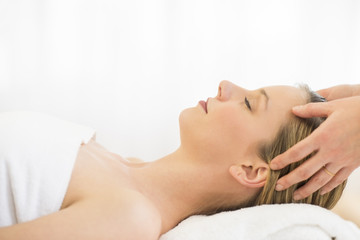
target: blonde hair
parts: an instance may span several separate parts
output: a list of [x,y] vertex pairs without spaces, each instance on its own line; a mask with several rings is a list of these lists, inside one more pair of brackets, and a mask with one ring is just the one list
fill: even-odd
[[[257,194],[246,201],[228,204],[230,200],[225,197],[219,197],[216,207],[206,208],[201,209],[198,213],[199,214],[211,215],[223,211],[228,211],[253,206],[265,204],[298,203],[304,203],[316,205],[329,209],[335,206],[335,205],[340,198],[347,182],[345,181],[333,190],[323,195],[320,195],[319,190],[313,193],[304,199],[297,201],[293,200],[293,193],[299,188],[309,181],[307,180],[296,184],[283,191],[275,191],[276,181],[296,168],[316,153],[313,153],[297,162],[289,164],[288,166],[280,170],[275,171],[270,169],[265,185]],[[278,131],[274,139],[268,142],[260,143],[258,149],[258,156],[267,163],[270,164],[273,158],[283,153],[294,145],[308,136],[325,121],[325,118],[321,118],[317,117],[304,119],[294,116],[290,120],[283,124]],[[308,97],[307,102],[325,102],[326,100],[315,92],[311,91],[306,85],[301,85],[300,88],[304,90]]]
[[[276,171],[270,170],[267,179],[266,184],[257,196],[253,200],[249,201],[247,205],[275,204],[284,203],[292,203],[294,202],[318,205],[325,208],[330,209],[335,206],[335,205],[340,198],[347,182],[345,181],[327,194],[320,195],[320,189],[304,199],[297,201],[293,200],[293,195],[294,191],[304,185],[308,180],[298,183],[283,191],[275,191],[276,182],[280,178],[296,168],[316,153],[313,153],[299,161],[291,164],[284,168]],[[281,127],[276,136],[275,139],[268,143],[262,144],[259,148],[259,157],[269,164],[273,158],[289,149],[298,142],[310,135],[325,119],[317,117],[305,119],[294,117],[291,120]],[[311,91],[307,86],[300,86],[309,94],[308,102],[322,102],[326,100],[316,93]]]

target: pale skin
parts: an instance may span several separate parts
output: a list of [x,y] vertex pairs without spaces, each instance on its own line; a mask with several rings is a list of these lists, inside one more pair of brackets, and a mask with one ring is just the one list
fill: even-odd
[[256,143],[273,138],[281,124],[291,116],[291,107],[305,103],[305,93],[298,88],[283,86],[272,87],[251,91],[241,88],[227,81],[222,81],[219,86],[219,91],[216,97],[208,99],[206,108],[201,104],[183,111],[179,117],[181,144],[176,151],[158,160],[151,162],[130,162],[104,148],[94,140],[80,147],[69,186],[60,211],[31,221],[0,229],[0,239],[5,240],[30,239],[42,240],[49,239],[85,240],[100,239],[156,240],[164,233],[174,227],[183,219],[198,212],[205,207],[209,208],[217,206],[218,202],[225,200],[232,204],[238,204],[256,194],[265,183],[269,168],[267,164],[257,156],[255,149]]
[[[309,182],[294,192],[294,199],[297,200],[304,198],[321,188],[321,194],[324,194],[332,190],[345,180],[356,168],[360,166],[360,85],[341,85],[321,90],[317,92],[329,101],[325,103],[310,103],[300,107],[293,108],[293,113],[301,117],[307,118],[312,117],[327,117],[327,120],[309,136],[281,155],[277,156],[271,163],[271,168],[275,170],[280,169],[293,162],[298,161],[312,152],[317,151],[317,154],[290,173],[278,180],[276,189],[280,191],[287,188],[296,183],[310,178]],[[323,170],[324,165],[328,171]]]

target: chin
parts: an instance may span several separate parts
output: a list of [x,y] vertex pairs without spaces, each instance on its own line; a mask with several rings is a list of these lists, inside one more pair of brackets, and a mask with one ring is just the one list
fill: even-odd
[[180,113],[179,118],[180,139],[182,144],[185,143],[191,142],[193,143],[197,141],[199,130],[199,126],[201,126],[199,110],[195,108],[187,108]]
[[197,116],[198,118],[198,109],[194,108],[187,108],[182,111],[179,116],[179,118],[180,132],[183,127],[187,128],[194,124],[194,123],[198,121]]
[[187,108],[187,109],[182,110],[179,116],[179,123],[180,135],[182,136],[185,131],[186,133],[186,129],[191,129],[191,123],[193,119],[192,118],[192,110],[191,108]]
[[207,125],[206,120],[200,109],[195,107],[196,108],[189,108],[182,111],[179,116],[180,141],[182,147],[188,151],[193,153],[200,152],[201,155],[205,152],[209,152],[209,145],[210,146],[215,146],[210,148],[211,149],[215,150],[216,146],[219,145],[213,142],[214,139],[209,134],[210,132]]

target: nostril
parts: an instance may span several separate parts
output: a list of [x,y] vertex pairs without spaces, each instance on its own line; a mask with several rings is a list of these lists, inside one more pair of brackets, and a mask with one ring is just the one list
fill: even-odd
[[221,87],[219,85],[218,92],[218,96],[221,97]]

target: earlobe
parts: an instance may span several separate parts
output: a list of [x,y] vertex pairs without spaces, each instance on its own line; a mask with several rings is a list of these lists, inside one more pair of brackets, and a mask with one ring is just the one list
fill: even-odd
[[240,183],[245,186],[251,188],[259,188],[264,186],[265,185],[269,168],[266,163],[257,166],[247,165],[249,164],[234,165],[229,168],[229,171],[232,176]]

